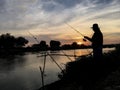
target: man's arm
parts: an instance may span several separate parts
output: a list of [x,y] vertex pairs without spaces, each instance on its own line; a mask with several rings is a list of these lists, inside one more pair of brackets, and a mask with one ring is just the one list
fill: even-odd
[[84,38],[92,42],[92,39],[86,36],[84,36]]

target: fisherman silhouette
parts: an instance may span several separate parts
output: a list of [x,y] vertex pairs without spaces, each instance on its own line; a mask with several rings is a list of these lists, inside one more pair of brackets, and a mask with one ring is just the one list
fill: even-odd
[[94,61],[95,60],[100,60],[102,58],[102,54],[103,40],[103,36],[102,32],[101,32],[99,27],[98,24],[94,23],[96,24],[93,24],[92,30],[93,28],[94,33],[92,37],[93,38],[90,38],[86,36],[84,36],[84,38],[92,42],[93,54]]

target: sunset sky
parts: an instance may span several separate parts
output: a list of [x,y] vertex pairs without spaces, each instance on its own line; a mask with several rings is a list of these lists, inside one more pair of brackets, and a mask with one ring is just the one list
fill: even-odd
[[83,34],[91,37],[93,32],[90,27],[91,27],[93,23],[98,23],[104,36],[104,43],[120,43],[120,0],[0,0],[0,34],[6,33],[10,33],[15,36],[22,36],[27,38],[30,42],[31,43],[36,43],[32,37],[30,36],[28,32],[29,32],[36,36],[38,40],[44,40],[48,42],[48,44],[50,40],[58,40],[62,42],[63,43],[70,43],[74,41],[81,42],[83,37],[79,34],[66,25],[67,22],[69,24],[78,30]]

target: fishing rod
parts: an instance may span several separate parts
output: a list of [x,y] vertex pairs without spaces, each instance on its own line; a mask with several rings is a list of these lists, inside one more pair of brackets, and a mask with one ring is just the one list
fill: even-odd
[[[58,67],[61,71],[63,74],[64,72],[64,71],[61,66],[57,63],[51,55],[46,51],[44,56],[44,60],[43,69],[41,66],[39,67],[40,69],[42,81],[42,86],[43,88],[41,89],[45,90],[44,87],[44,76],[46,63],[46,56],[48,55],[52,60]],[[28,31],[28,32],[35,40],[39,45],[39,42],[35,36],[31,33]]]
[[78,33],[82,36],[84,37],[85,36],[76,29],[67,23],[65,24],[67,25]]
[[[47,55],[50,56],[50,57],[59,68],[63,73],[63,71],[61,67],[60,67],[58,63],[54,60],[50,54],[46,51],[44,57],[45,55],[44,62],[43,71],[43,73],[45,69],[46,57]],[[39,42],[35,36],[33,34],[28,31],[30,33],[28,34],[32,34],[30,35],[35,39],[38,44],[39,44]]]
[[68,56],[62,49],[62,52],[64,55],[65,56],[71,61],[74,61],[69,57],[71,56]]
[[28,31],[27,31],[35,40],[38,44],[39,42],[35,36],[31,33]]
[[[44,75],[46,62],[46,52],[44,56],[44,61],[43,68],[40,66],[39,66],[41,74],[42,81],[42,85],[43,89],[44,90]],[[31,33],[28,31],[27,31],[33,38],[39,45],[39,42],[37,38]]]
[[[65,24],[74,30],[78,33],[83,37],[86,36],[81,33],[76,29],[72,26],[69,24],[67,23]],[[87,52],[91,55],[92,55],[92,51],[91,53],[87,48]],[[83,38],[83,42],[84,40],[86,43],[87,40]],[[75,52],[74,51],[74,53],[75,53]]]
[[[83,37],[86,36],[81,33],[76,29],[69,24],[67,23],[65,24],[74,30],[78,33]],[[85,41],[87,40],[83,38],[83,41]]]
[[48,56],[52,59],[52,61],[56,64],[63,74],[64,74],[64,70],[62,68],[54,59],[47,51]]

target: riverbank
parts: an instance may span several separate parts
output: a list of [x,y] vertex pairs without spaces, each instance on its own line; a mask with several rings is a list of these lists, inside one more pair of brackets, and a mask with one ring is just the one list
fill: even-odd
[[[100,61],[94,61],[91,56],[79,58],[79,60],[73,62],[69,62],[66,66],[66,69],[64,70],[64,74],[59,75],[60,78],[61,79],[51,84],[44,86],[45,90],[77,90],[116,90],[120,89],[120,85],[119,87],[120,81],[120,46],[117,46],[115,51],[109,52],[110,53],[105,53],[103,59]],[[38,90],[42,90],[44,88],[42,88]]]

